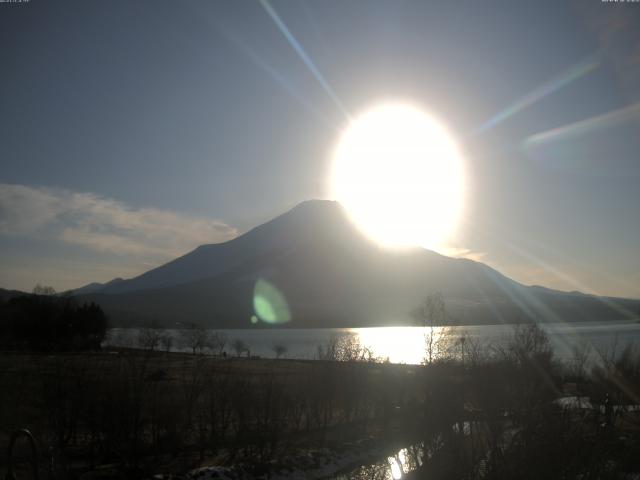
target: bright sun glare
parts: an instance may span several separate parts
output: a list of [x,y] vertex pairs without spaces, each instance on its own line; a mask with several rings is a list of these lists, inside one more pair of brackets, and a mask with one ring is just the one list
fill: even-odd
[[334,155],[331,179],[331,195],[343,205],[355,223],[371,238],[382,245],[394,247],[420,246],[435,250],[445,250],[447,240],[453,233],[460,217],[463,204],[464,184],[462,158],[454,141],[446,129],[430,116],[416,108],[400,104],[388,104],[372,108],[352,121],[342,135]]

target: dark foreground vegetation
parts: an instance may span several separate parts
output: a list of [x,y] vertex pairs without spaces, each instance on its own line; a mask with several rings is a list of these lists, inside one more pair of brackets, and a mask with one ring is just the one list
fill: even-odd
[[33,294],[16,295],[0,303],[0,348],[59,351],[99,349],[107,331],[107,319],[101,308],[93,303],[80,303],[72,296],[59,296],[49,287],[36,286]]
[[[451,346],[451,356],[439,351],[438,358],[423,366],[405,366],[374,362],[357,344],[332,344],[330,360],[307,361],[255,359],[131,350],[88,353],[5,353],[0,356],[0,445],[7,445],[11,431],[28,426],[38,441],[42,477],[49,470],[52,478],[148,478],[159,472],[181,475],[200,465],[244,465],[244,472],[264,478],[304,464],[316,468],[308,453],[347,451],[362,445],[386,445],[390,449],[419,443],[426,456],[408,477],[436,479],[553,479],[627,479],[640,472],[640,412],[635,411],[640,387],[640,356],[632,347],[622,352],[602,352],[596,361],[578,347],[570,364],[557,364],[544,333],[534,325],[521,327],[501,348],[482,347],[469,340]],[[389,470],[373,468],[360,478],[390,478]],[[367,462],[363,456],[346,471]]]

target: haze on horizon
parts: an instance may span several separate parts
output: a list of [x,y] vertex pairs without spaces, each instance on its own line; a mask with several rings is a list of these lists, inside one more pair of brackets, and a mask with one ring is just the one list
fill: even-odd
[[389,100],[413,105],[443,122],[464,156],[466,189],[462,220],[448,243],[448,253],[480,260],[521,283],[640,299],[640,159],[640,5],[599,2],[466,2],[370,1],[364,2],[312,1],[172,2],[30,2],[0,4],[2,123],[0,127],[0,287],[29,290],[38,282],[63,290],[92,282],[137,275],[201,245],[228,240],[308,199],[331,197],[330,173],[337,142],[351,118]]

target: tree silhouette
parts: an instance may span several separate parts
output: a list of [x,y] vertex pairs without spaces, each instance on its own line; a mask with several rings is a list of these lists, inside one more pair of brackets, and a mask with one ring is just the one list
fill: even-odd
[[[24,347],[40,350],[66,350],[99,349],[106,334],[107,324],[107,319],[101,308],[94,303],[86,303],[79,305],[73,297],[63,297],[47,294],[43,294],[14,297],[2,306],[2,315],[6,320],[3,327],[6,331],[7,341],[17,348]],[[42,292],[50,292],[49,287],[33,289]]]
[[235,339],[232,343],[232,347],[236,353],[238,357],[242,355],[246,351],[248,356],[249,352],[249,348],[248,346],[243,340],[239,339]]
[[281,344],[276,344],[272,346],[272,350],[278,359],[287,352],[287,348],[285,345]]
[[56,290],[51,286],[44,286],[38,283],[33,289],[32,293],[35,295],[51,296],[56,295]]
[[447,318],[446,306],[443,295],[439,292],[428,294],[425,299],[414,312],[414,316],[419,326],[425,327],[425,338],[426,360],[428,364],[432,363],[438,346],[439,336],[435,327],[440,327],[446,324]]

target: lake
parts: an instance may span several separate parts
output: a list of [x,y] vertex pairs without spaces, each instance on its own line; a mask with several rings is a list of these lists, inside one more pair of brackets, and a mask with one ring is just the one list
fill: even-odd
[[[394,363],[421,364],[425,358],[425,335],[429,338],[430,329],[423,327],[377,327],[373,328],[307,329],[216,329],[227,338],[226,353],[233,354],[232,342],[239,339],[248,346],[251,355],[269,358],[275,357],[274,346],[282,346],[285,351],[282,357],[300,359],[318,359],[318,346],[324,347],[343,338],[358,345],[372,354],[376,358]],[[585,322],[568,324],[560,323],[541,325],[548,334],[556,355],[562,359],[571,359],[573,348],[582,346],[593,351],[614,350],[621,351],[627,344],[634,343],[640,345],[640,324],[632,322]],[[501,344],[514,332],[514,324],[438,327],[433,329],[434,345],[453,350],[455,355],[466,350],[468,356],[472,349]],[[125,347],[136,346],[140,329],[110,329],[104,344]],[[182,341],[181,329],[165,329],[162,333],[173,337],[172,351],[191,351]]]

